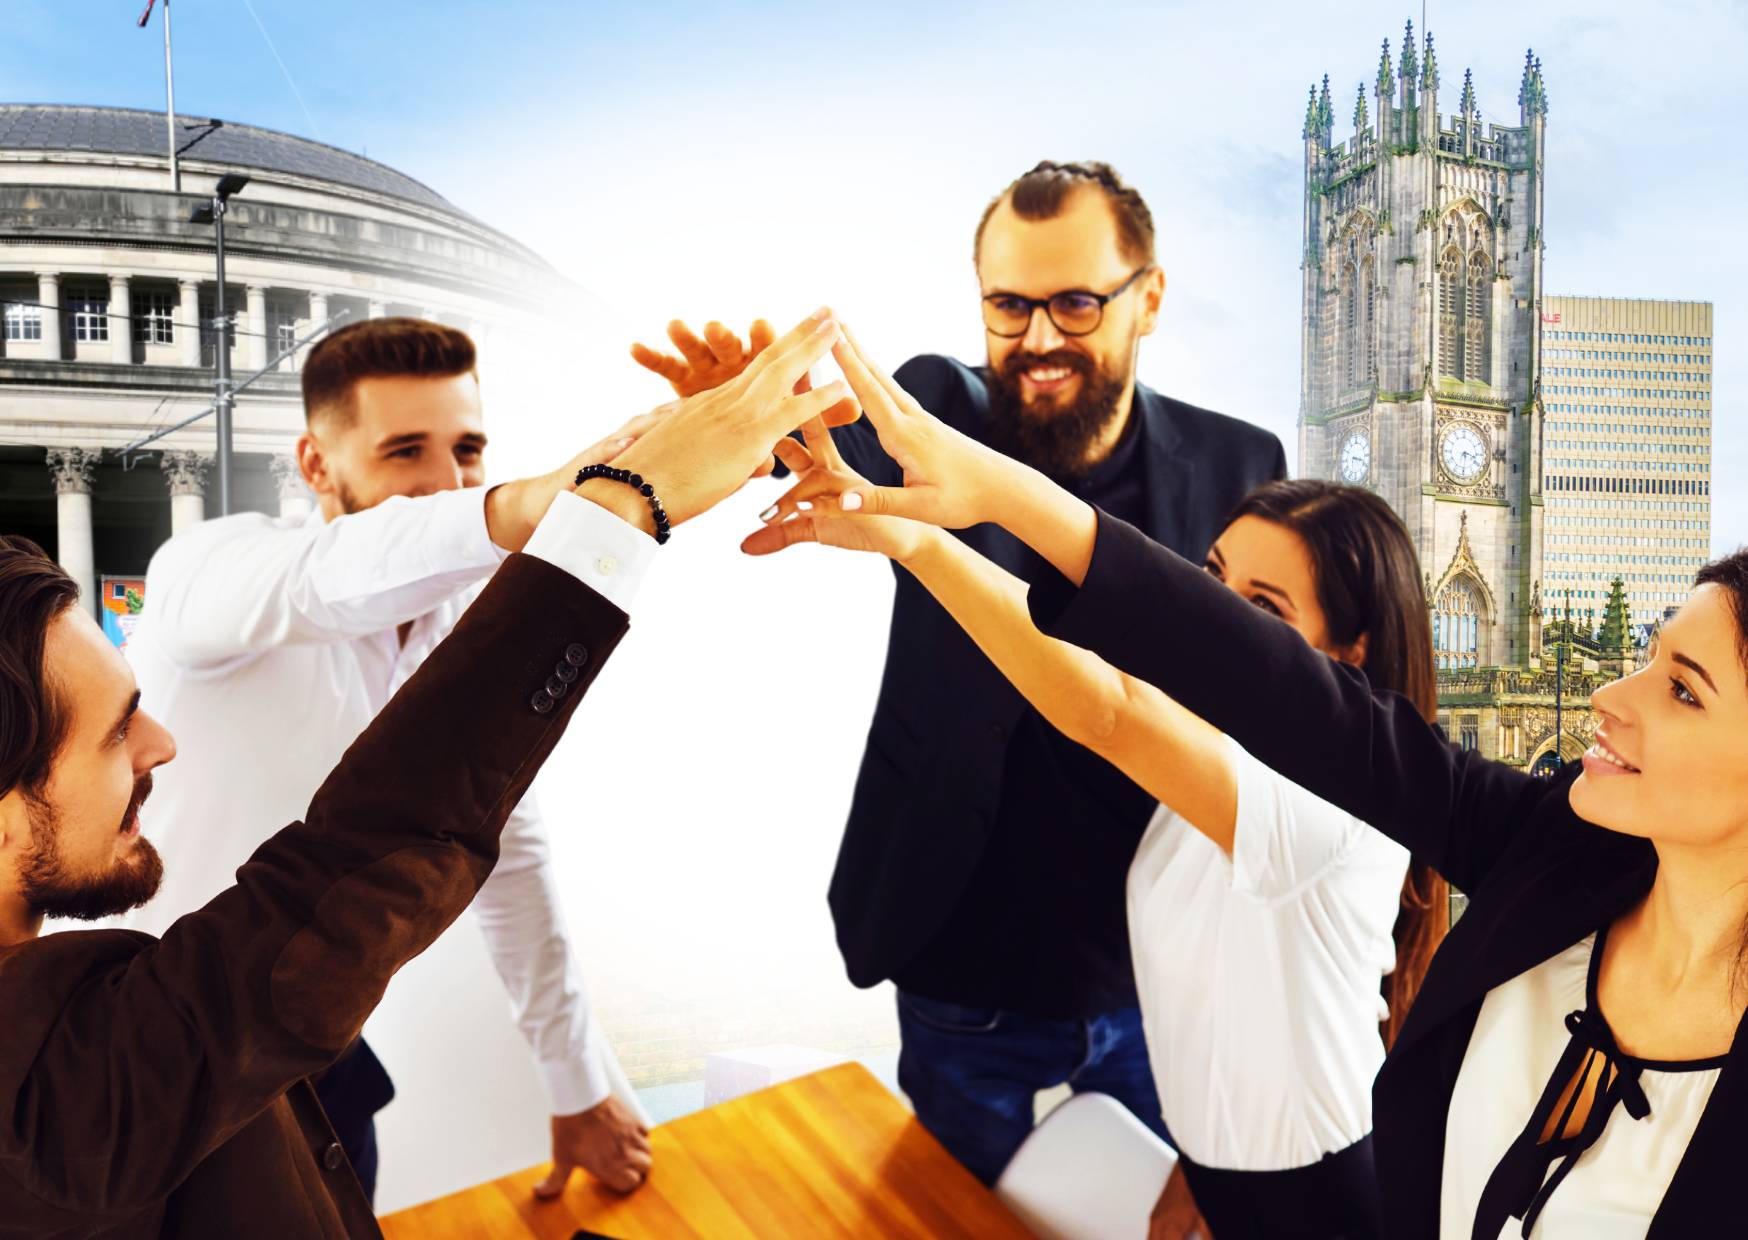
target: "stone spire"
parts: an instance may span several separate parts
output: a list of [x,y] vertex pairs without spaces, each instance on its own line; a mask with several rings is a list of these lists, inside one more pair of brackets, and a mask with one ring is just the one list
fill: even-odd
[[1322,85],[1318,101],[1320,130],[1326,135],[1332,129],[1334,121],[1333,106],[1331,100],[1328,75],[1324,74],[1322,81]]
[[1369,129],[1369,119],[1364,84],[1360,83],[1356,89],[1356,104],[1354,112],[1353,121],[1356,134],[1362,135]]
[[1319,115],[1316,96],[1316,86],[1314,82],[1309,89],[1307,106],[1302,133],[1303,138],[1309,140],[1317,135]]
[[1545,115],[1547,110],[1546,94],[1541,69],[1541,62],[1535,58],[1532,49],[1527,51],[1523,75],[1520,85],[1519,102],[1525,120],[1534,115]]
[[1395,80],[1392,70],[1389,44],[1387,38],[1382,41],[1382,49],[1376,84],[1376,91],[1380,98],[1388,98]]
[[1406,90],[1414,90],[1418,73],[1418,64],[1415,49],[1412,21],[1406,22],[1404,38],[1401,47],[1399,66],[1399,76]]
[[1425,40],[1421,79],[1422,90],[1436,92],[1439,85],[1439,75],[1436,60],[1433,37],[1428,30],[1425,35]]
[[1460,103],[1460,113],[1466,121],[1477,113],[1476,99],[1472,81],[1472,71],[1466,68]]

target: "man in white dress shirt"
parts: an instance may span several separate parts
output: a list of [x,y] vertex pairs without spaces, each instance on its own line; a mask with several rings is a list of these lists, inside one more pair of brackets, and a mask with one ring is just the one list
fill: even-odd
[[[472,342],[456,329],[415,319],[384,318],[348,326],[315,345],[302,372],[307,428],[297,445],[299,466],[319,505],[306,521],[245,513],[204,523],[164,543],[147,570],[146,607],[128,650],[143,698],[180,741],[185,757],[157,775],[155,836],[166,863],[162,894],[124,924],[156,935],[233,884],[236,869],[285,822],[297,819],[340,756],[448,632],[478,589],[583,465],[610,459],[648,426],[640,418],[552,474],[485,489],[482,414]],[[631,1109],[610,1095],[600,1040],[566,932],[544,827],[531,796],[517,805],[503,832],[499,862],[472,905],[551,1104],[553,1172],[535,1191],[556,1196],[578,1165],[617,1191],[633,1191],[646,1179],[652,1161],[646,1130]],[[362,1040],[316,1086],[368,1194],[375,1185],[374,1115],[394,1094],[387,1075]]]

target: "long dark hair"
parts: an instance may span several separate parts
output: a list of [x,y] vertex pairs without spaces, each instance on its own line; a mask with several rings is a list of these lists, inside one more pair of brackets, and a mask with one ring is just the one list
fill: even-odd
[[[1737,627],[1738,657],[1744,668],[1748,668],[1748,548],[1741,548],[1735,552],[1705,565],[1696,573],[1695,587],[1711,584],[1717,585],[1726,593]],[[1744,922],[1732,984],[1732,997],[1748,986],[1748,921]]]
[[[1347,646],[1366,636],[1366,650],[1362,667],[1374,689],[1394,691],[1407,698],[1430,723],[1436,718],[1436,686],[1431,631],[1417,556],[1405,527],[1387,504],[1370,490],[1309,479],[1266,483],[1249,493],[1232,513],[1227,524],[1251,515],[1295,532],[1310,554],[1318,599],[1331,646]],[[1430,867],[1412,862],[1404,883],[1394,933],[1398,960],[1382,986],[1389,1013],[1382,1030],[1386,1046],[1393,1044],[1449,922],[1449,887]]]

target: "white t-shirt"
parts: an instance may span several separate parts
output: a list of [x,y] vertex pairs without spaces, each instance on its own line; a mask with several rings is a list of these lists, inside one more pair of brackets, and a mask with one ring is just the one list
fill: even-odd
[[[1441,1236],[1446,1240],[1470,1240],[1481,1195],[1497,1164],[1528,1123],[1572,1037],[1563,1021],[1569,1013],[1590,1007],[1587,984],[1595,940],[1593,935],[1488,992],[1466,1049],[1448,1111],[1441,1195]],[[1651,1107],[1649,1115],[1638,1121],[1616,1104],[1598,1138],[1548,1196],[1531,1233],[1535,1240],[1642,1240],[1697,1127],[1723,1066],[1722,1058],[1662,1067],[1642,1063],[1637,1081]],[[1515,1238],[1521,1235],[1521,1220],[1509,1219],[1499,1235]]]
[[1271,1171],[1307,1166],[1364,1138],[1371,1130],[1371,1085],[1385,1054],[1378,1025],[1387,1012],[1378,987],[1396,959],[1392,933],[1409,858],[1403,847],[1269,769],[1231,741],[1239,795],[1232,857],[1163,805],[1149,824],[1128,876],[1129,926],[1143,1021],[1164,1118],[1187,1157],[1217,1169]]

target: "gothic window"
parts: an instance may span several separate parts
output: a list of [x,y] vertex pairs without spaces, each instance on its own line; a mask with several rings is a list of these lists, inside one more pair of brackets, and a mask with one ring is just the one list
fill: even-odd
[[1437,666],[1442,669],[1474,668],[1480,666],[1483,607],[1476,583],[1464,576],[1455,577],[1440,590],[1435,602],[1433,618],[1434,651]]
[[1439,373],[1458,378],[1462,377],[1462,356],[1459,346],[1459,325],[1462,308],[1462,259],[1459,251],[1454,247],[1446,250],[1441,260],[1439,271],[1438,309]]
[[1359,344],[1357,339],[1360,323],[1358,312],[1358,278],[1354,267],[1351,263],[1343,269],[1342,288],[1342,323],[1343,371],[1346,383],[1350,386],[1357,381],[1357,361],[1359,354]]
[[1372,259],[1368,256],[1361,265],[1360,282],[1361,314],[1363,318],[1364,357],[1361,368],[1361,377],[1368,382],[1375,378],[1377,350],[1375,328],[1377,292]]
[[1469,258],[1464,318],[1465,341],[1464,378],[1490,383],[1489,361],[1491,288],[1492,265],[1485,253],[1478,250]]

